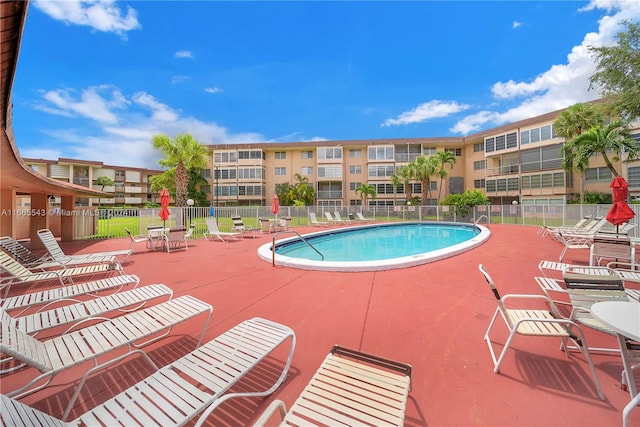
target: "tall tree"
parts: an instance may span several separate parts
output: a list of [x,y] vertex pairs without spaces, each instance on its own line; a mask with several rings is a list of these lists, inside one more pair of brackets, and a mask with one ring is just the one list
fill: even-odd
[[627,30],[617,34],[617,44],[613,46],[607,46],[597,47],[589,46],[589,51],[593,54],[596,65],[596,72],[590,77],[590,88],[597,86],[601,87],[604,95],[613,97],[613,104],[624,119],[631,120],[640,117],[640,24],[626,21]]
[[578,103],[571,106],[560,113],[554,123],[553,128],[557,136],[563,138],[567,141],[572,139],[585,132],[595,126],[602,125],[605,120],[600,109],[592,104],[584,103]]
[[436,175],[439,176],[440,180],[438,192],[438,201],[441,197],[444,179],[447,176],[448,172],[446,168],[447,164],[452,169],[456,161],[456,157],[452,152],[448,151],[441,151],[435,153],[436,165]]
[[431,188],[430,184],[432,175],[433,177],[436,173],[437,165],[437,159],[433,156],[426,157],[424,156],[419,156],[413,162],[412,160],[415,175],[414,175],[417,180],[421,181],[422,185],[422,205],[427,205],[431,197]]
[[[555,121],[553,126],[555,134],[564,139],[565,143],[577,137],[593,127],[602,125],[605,120],[600,109],[592,104],[582,103],[578,103],[573,105],[561,112]],[[563,161],[563,167],[566,172],[571,173],[575,171],[579,173],[583,176],[581,180],[580,199],[581,205],[584,201],[584,175],[588,166],[588,162],[575,163],[575,156],[566,157],[564,145],[562,149],[565,154]],[[569,152],[573,149],[569,147]]]
[[[615,178],[620,175],[612,164],[612,160],[619,161],[623,152],[627,153],[627,160],[637,159],[640,154],[640,149],[635,140],[631,135],[625,122],[620,120],[609,124],[604,128],[600,125],[593,127],[567,143],[563,146],[564,162],[563,166],[570,165],[579,165],[580,168],[585,169],[588,167],[590,158],[597,154],[601,155],[606,165]],[[613,154],[613,158],[608,157]]]
[[375,200],[377,194],[375,185],[370,185],[366,183],[362,183],[357,187],[355,188],[355,192],[360,196],[362,200],[362,204],[364,207],[368,207],[368,199]]
[[156,186],[160,183],[165,183],[170,182],[170,177],[173,177],[175,193],[176,206],[181,207],[186,206],[189,178],[188,170],[198,170],[206,166],[209,153],[207,147],[201,144],[190,134],[179,134],[172,140],[167,136],[163,134],[153,136],[152,140],[154,148],[159,149],[166,158],[159,160],[159,164],[167,169],[164,173],[152,180],[152,186]]
[[293,186],[295,193],[294,192],[295,197],[294,204],[298,206],[304,206],[313,205],[315,201],[316,194],[314,189],[309,183],[307,177],[300,174],[299,172],[294,175],[295,182]]
[[406,201],[408,204],[412,199],[411,182],[414,178],[414,174],[412,164],[407,164],[397,167],[395,174],[391,175],[391,180],[394,186],[404,186]]

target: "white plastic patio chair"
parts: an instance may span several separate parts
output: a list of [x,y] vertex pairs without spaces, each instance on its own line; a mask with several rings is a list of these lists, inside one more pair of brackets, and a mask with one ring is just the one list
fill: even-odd
[[208,230],[204,234],[205,240],[210,240],[206,237],[216,238],[223,242],[227,242],[229,238],[233,240],[237,240],[243,237],[241,232],[221,232],[218,227],[216,220],[216,218],[210,217],[205,220]]
[[[512,294],[501,296],[492,279],[482,264],[478,267],[487,282],[497,302],[497,306],[483,338],[487,343],[494,366],[494,372],[499,373],[502,362],[516,335],[535,337],[556,337],[561,339],[562,343],[561,347],[568,357],[570,354],[567,343],[571,341],[577,349],[581,351],[588,363],[591,371],[598,396],[601,400],[605,400],[595,369],[583,331],[577,323],[573,321],[560,316],[552,300],[544,295],[538,295]],[[496,356],[492,343],[490,334],[499,315],[502,319],[509,333],[500,355]],[[513,300],[526,301],[527,305],[522,308],[511,308],[507,306],[507,302]],[[530,303],[537,300],[546,305],[549,309],[534,309],[529,307]]]

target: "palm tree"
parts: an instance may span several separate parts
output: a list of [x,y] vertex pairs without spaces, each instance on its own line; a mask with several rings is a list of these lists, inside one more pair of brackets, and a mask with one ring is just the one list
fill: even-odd
[[[620,157],[623,152],[627,152],[627,160],[637,159],[640,154],[640,150],[635,139],[631,136],[626,122],[621,120],[611,123],[604,128],[600,125],[591,128],[564,145],[563,150],[564,158],[563,167],[569,167],[569,165],[576,165],[585,170],[589,163],[589,159],[596,154],[600,154],[614,177],[620,176],[618,172],[613,165],[611,160],[619,161]],[[610,153],[615,155],[612,159],[609,158]]]
[[424,156],[420,156],[410,163],[414,163],[415,178],[422,182],[422,205],[427,205],[431,197],[431,193],[430,186],[431,178],[436,172],[438,160],[433,156],[426,157]]
[[392,184],[396,187],[402,185],[403,185],[405,189],[406,201],[408,204],[412,199],[411,182],[414,178],[413,168],[410,164],[398,166],[395,173],[391,177]]
[[307,205],[311,205],[314,203],[316,194],[313,188],[308,182],[308,178],[304,176],[297,172],[294,176],[295,181],[294,188],[295,193],[294,202],[297,205],[305,206]]
[[561,112],[555,121],[553,127],[556,135],[566,140],[570,140],[585,132],[595,126],[603,124],[604,119],[600,109],[590,104],[582,103],[578,103],[573,105]]
[[436,153],[434,157],[437,162],[436,175],[440,177],[440,181],[438,193],[438,200],[440,200],[444,179],[448,173],[446,169],[447,164],[452,169],[456,161],[455,155],[449,151],[441,151]]
[[375,185],[370,185],[366,183],[361,183],[355,190],[356,193],[359,194],[362,200],[362,205],[366,207],[368,206],[368,200],[370,197],[372,201],[376,199],[377,194]]
[[[555,134],[564,139],[565,143],[582,134],[588,130],[596,126],[602,125],[604,119],[600,110],[591,104],[582,103],[578,103],[573,105],[561,112],[555,121],[553,126]],[[588,161],[585,163],[574,163],[575,159],[566,157],[565,145],[561,149],[564,154],[563,167],[566,172],[570,173],[576,171],[582,175],[581,183],[580,196],[581,205],[584,202],[584,183],[585,185],[584,175],[588,166]]]
[[153,136],[152,140],[154,148],[159,149],[166,158],[158,161],[160,165],[169,169],[162,174],[163,178],[158,178],[152,181],[153,184],[169,181],[169,176],[173,176],[173,180],[175,187],[176,206],[181,207],[186,205],[189,177],[188,170],[205,168],[209,154],[207,147],[201,144],[190,134],[185,134],[177,134],[174,140],[163,134]]

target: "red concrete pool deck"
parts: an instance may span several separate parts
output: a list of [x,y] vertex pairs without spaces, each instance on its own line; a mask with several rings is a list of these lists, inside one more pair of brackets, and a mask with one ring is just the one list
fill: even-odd
[[[255,256],[257,248],[271,239],[271,235],[231,242],[197,240],[186,252],[147,252],[142,243],[124,266],[125,272],[142,277],[141,285],[161,282],[171,287],[177,296],[190,294],[214,306],[213,319],[205,333],[205,342],[244,320],[258,316],[287,325],[296,332],[297,342],[289,379],[271,397],[233,399],[217,409],[209,419],[210,425],[249,425],[276,397],[291,405],[335,343],[413,365],[412,387],[406,413],[406,426],[532,425],[620,426],[621,413],[631,396],[620,388],[621,360],[619,354],[592,354],[606,400],[598,400],[587,364],[582,355],[574,352],[569,359],[559,348],[559,339],[516,337],[498,375],[493,373],[493,365],[483,336],[497,304],[477,266],[484,263],[502,293],[541,293],[533,278],[540,275],[537,266],[540,260],[557,260],[562,245],[536,234],[535,227],[489,225],[492,235],[481,247],[448,259],[415,267],[379,272],[340,273],[306,271],[273,266]],[[140,360],[135,358],[93,376],[81,394],[81,402],[73,409],[72,418],[152,371]],[[56,377],[50,386],[21,400],[57,417],[87,365],[82,365]],[[197,318],[165,340],[146,348],[154,361],[163,365],[193,349],[202,321]],[[84,253],[127,248],[129,239],[63,242],[66,253]],[[263,374],[251,381],[256,382],[276,379],[275,367],[284,363],[285,348],[268,360]],[[616,338],[585,328],[589,346],[616,347]],[[25,371],[1,377],[4,393],[24,381]],[[569,250],[564,262],[587,263],[587,250]],[[507,336],[501,324],[494,329],[494,342],[502,344]],[[631,425],[640,427],[640,407],[633,412]],[[319,230],[313,227],[297,227],[299,233]],[[241,381],[235,389],[249,386]]]

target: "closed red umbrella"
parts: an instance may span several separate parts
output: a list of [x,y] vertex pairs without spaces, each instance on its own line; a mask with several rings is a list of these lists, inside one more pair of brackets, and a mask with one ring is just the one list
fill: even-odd
[[274,214],[276,219],[277,219],[277,215],[279,211],[279,200],[277,195],[274,195],[271,208],[272,213]]
[[613,189],[613,204],[606,217],[607,220],[614,225],[618,226],[630,220],[635,217],[635,214],[627,203],[628,191],[628,184],[624,178],[620,176],[614,178],[609,187]]
[[160,194],[160,201],[161,209],[159,215],[160,217],[163,221],[163,228],[164,226],[166,221],[170,215],[170,212],[168,208],[170,201],[170,196],[168,190],[164,187]]

